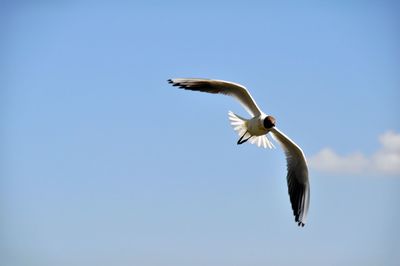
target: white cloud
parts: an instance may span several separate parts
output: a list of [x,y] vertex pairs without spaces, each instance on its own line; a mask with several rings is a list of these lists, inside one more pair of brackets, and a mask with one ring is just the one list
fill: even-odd
[[343,156],[339,155],[333,150],[329,148],[325,148],[323,149],[315,155],[309,158],[310,167],[314,169],[322,172],[338,174],[367,174],[400,175],[400,134],[396,133],[392,131],[388,131],[379,137],[379,141],[382,145],[380,149],[370,156],[367,156],[361,153],[354,153]]

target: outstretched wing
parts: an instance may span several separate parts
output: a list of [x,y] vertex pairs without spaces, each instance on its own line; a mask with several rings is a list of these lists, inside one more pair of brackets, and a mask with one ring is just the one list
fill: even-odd
[[308,170],[306,160],[302,150],[289,138],[275,127],[270,130],[270,132],[273,136],[281,145],[285,153],[287,162],[287,176],[288,190],[295,220],[299,226],[304,226],[308,212],[310,196],[310,188],[308,176]]
[[253,116],[258,116],[262,113],[254,100],[248,91],[244,86],[235,83],[219,80],[204,79],[192,78],[177,78],[175,79],[169,79],[168,82],[175,86],[185,89],[189,90],[205,92],[217,94],[223,94],[235,97],[239,101],[249,114]]

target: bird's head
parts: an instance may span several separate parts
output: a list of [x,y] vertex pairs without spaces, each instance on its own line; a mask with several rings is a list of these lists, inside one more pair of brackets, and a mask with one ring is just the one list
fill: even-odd
[[275,118],[271,116],[268,116],[264,119],[263,124],[266,129],[270,129],[275,126],[276,119]]

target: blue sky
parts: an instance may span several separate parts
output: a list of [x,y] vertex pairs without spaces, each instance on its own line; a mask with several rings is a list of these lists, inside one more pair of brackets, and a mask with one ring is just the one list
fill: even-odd
[[[2,265],[155,265],[351,265],[395,265],[400,259],[398,221],[400,183],[399,56],[399,5],[393,1],[277,2],[196,2],[141,3],[73,1],[60,3],[15,1],[19,4],[2,4],[0,18],[1,150],[0,260]],[[168,85],[165,80],[174,77],[200,77],[230,80],[245,85],[251,92],[260,107],[277,118],[277,126],[302,147],[310,163],[311,201],[308,223],[303,229],[297,227],[292,216],[285,178],[285,160],[281,150],[264,150],[252,145],[236,145],[237,137],[227,121],[227,110],[246,116],[242,107],[231,98],[178,90]]]

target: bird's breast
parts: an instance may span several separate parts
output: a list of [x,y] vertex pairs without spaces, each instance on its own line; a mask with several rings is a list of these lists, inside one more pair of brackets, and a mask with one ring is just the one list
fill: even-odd
[[263,123],[263,119],[259,117],[256,117],[248,121],[248,131],[251,135],[256,136],[258,136],[266,134],[268,131],[264,128]]

